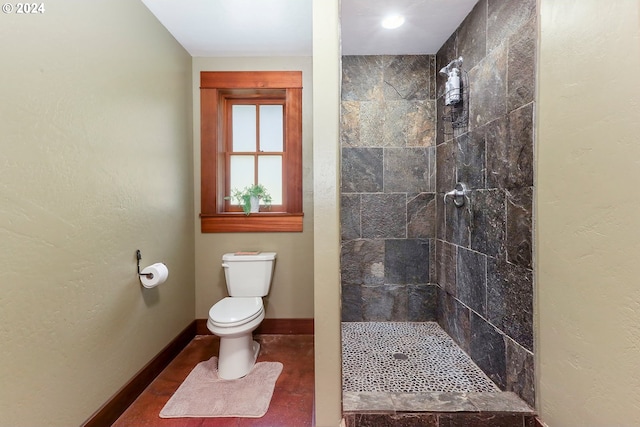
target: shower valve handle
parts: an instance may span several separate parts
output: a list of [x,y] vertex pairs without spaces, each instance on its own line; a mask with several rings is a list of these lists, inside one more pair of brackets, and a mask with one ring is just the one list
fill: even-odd
[[460,207],[464,206],[465,202],[466,195],[468,190],[466,184],[462,183],[463,182],[458,182],[454,189],[444,194],[444,202],[446,205],[447,197],[451,197],[453,199],[455,207]]

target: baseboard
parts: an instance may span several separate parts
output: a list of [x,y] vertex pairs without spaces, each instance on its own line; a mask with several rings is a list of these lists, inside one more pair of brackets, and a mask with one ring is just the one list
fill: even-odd
[[197,323],[195,320],[189,325],[148,363],[143,368],[90,417],[80,427],[100,427],[112,425],[124,412],[142,392],[162,371],[186,346],[195,337],[197,330]]
[[534,427],[548,427],[537,417],[535,417],[534,422]]
[[[314,318],[302,318],[272,319],[268,318],[263,320],[259,327],[255,330],[254,334],[272,334],[295,335],[314,335]],[[208,319],[196,319],[196,333],[199,335],[211,335],[211,334],[206,325]]]

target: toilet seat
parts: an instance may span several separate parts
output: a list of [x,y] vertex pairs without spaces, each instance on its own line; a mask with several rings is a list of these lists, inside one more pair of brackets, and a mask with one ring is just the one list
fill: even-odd
[[241,325],[249,322],[260,316],[264,311],[263,303],[261,297],[225,297],[210,308],[209,313],[209,322],[216,327],[228,328]]

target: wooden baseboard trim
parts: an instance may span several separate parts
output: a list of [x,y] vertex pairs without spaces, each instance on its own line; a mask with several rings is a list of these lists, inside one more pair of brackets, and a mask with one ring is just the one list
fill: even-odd
[[197,331],[197,322],[193,321],[173,340],[139,371],[117,392],[90,417],[80,427],[99,427],[112,425],[124,412],[142,392],[160,373],[186,346],[195,336]]
[[276,334],[313,335],[314,333],[314,320],[311,318],[294,318],[290,319],[264,319],[260,326],[255,331],[256,334]]
[[[291,318],[289,319],[264,319],[258,328],[253,332],[256,334],[272,334],[295,335],[314,335],[314,318]],[[196,319],[196,333],[199,335],[211,335],[211,334],[206,325],[208,319]]]

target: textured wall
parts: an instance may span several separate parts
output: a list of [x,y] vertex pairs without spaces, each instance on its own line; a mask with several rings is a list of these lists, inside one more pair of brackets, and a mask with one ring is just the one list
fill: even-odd
[[435,80],[434,76],[435,56],[343,56],[341,103],[341,221],[342,321],[418,321],[435,320],[436,287],[430,284],[435,232]]
[[[141,3],[128,0],[62,1],[46,2],[44,15],[0,14],[2,77],[0,111],[0,289],[0,343],[0,426],[78,426],[192,321],[194,302],[190,58]],[[154,290],[143,290],[136,275],[135,249],[141,249],[144,264],[163,260],[170,269],[169,281]]]
[[[540,7],[541,24],[538,115],[536,213],[536,277],[538,322],[536,348],[538,402],[542,419],[551,427],[640,426],[640,287],[638,283],[638,260],[640,256],[640,199],[634,195],[640,178],[640,85],[636,76],[640,75],[640,8],[637,1],[602,2],[597,0],[542,0]],[[620,64],[620,73],[612,72],[613,64]]]
[[[267,318],[310,318],[314,317],[313,304],[313,215],[312,119],[313,115],[312,96],[312,57],[223,57],[217,58],[193,58],[193,110],[200,112],[200,71],[247,71],[290,70],[303,72],[303,185],[304,231],[299,233],[201,233],[199,219],[195,225],[196,255],[196,318],[207,319],[210,307],[228,294],[221,265],[223,253],[252,249],[277,252],[277,260],[270,295],[264,299]],[[200,114],[194,114],[194,164],[195,212],[200,213]]]
[[[481,0],[437,54],[437,70],[459,56],[464,58],[463,69],[468,71],[468,126],[453,130],[443,117],[448,115],[443,99],[445,78],[438,73],[438,129],[436,190],[437,214],[436,274],[439,287],[439,320],[443,327],[490,377],[503,389],[514,391],[528,402],[534,405],[533,344],[532,199],[533,195],[533,120],[535,84],[536,20],[536,0]],[[443,203],[443,194],[452,189],[459,180],[470,187],[470,205],[457,209],[452,202]]]
[[340,303],[339,248],[339,111],[340,85],[340,48],[339,1],[335,0],[313,1],[313,161],[314,225],[314,290],[315,334],[314,338],[315,358],[315,426],[320,427],[338,427],[342,418]]

